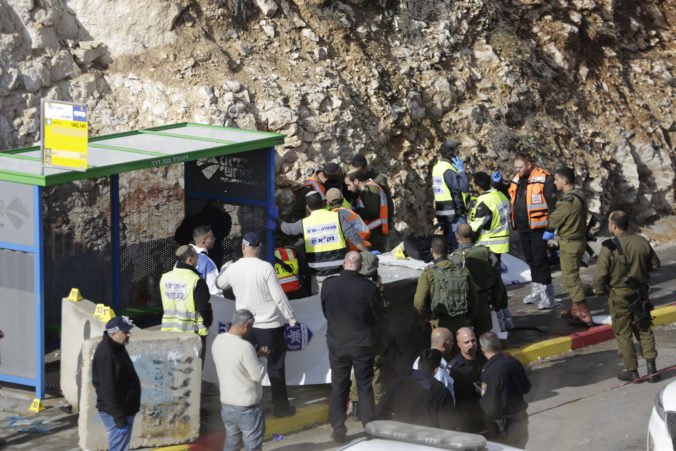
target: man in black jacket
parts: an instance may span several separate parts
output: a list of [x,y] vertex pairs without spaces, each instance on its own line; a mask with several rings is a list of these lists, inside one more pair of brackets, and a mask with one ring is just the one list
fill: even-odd
[[410,374],[396,379],[392,385],[382,397],[378,410],[378,418],[387,419],[393,416],[393,420],[407,423],[444,429],[455,429],[457,425],[456,413],[454,407],[454,400],[450,392],[442,383],[435,379],[435,373],[440,365],[442,354],[438,349],[427,349],[422,351],[419,357],[417,370],[412,370]]
[[332,438],[339,443],[345,442],[347,430],[345,426],[346,410],[350,385],[350,374],[353,366],[357,385],[359,402],[358,406],[359,416],[364,426],[375,418],[374,393],[372,389],[374,357],[374,346],[379,342],[373,331],[381,319],[383,308],[380,293],[376,284],[359,274],[362,261],[361,255],[355,251],[351,251],[346,254],[343,264],[344,271],[338,276],[326,279],[321,289],[321,302],[324,315],[327,319],[327,341],[331,369],[332,389],[329,408],[330,423],[333,429]]
[[110,451],[125,451],[129,449],[134,418],[140,409],[141,388],[139,379],[126,349],[133,325],[127,317],[116,317],[107,322],[103,337],[94,354],[92,366],[92,381],[96,390],[97,400],[96,407],[106,430]]
[[528,416],[526,412],[528,405],[522,396],[530,391],[531,385],[523,366],[519,361],[510,356],[500,352],[501,347],[498,337],[492,332],[486,332],[480,336],[480,346],[482,351],[488,360],[481,371],[481,395],[480,406],[489,421],[488,428],[488,438],[518,448],[525,448],[528,440]]

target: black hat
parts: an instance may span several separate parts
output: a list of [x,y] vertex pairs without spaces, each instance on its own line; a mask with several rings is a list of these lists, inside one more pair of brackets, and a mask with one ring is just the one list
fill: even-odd
[[447,153],[453,152],[458,148],[462,145],[461,144],[458,140],[453,139],[445,142],[442,146],[440,151],[442,154]]
[[568,181],[571,185],[575,183],[575,173],[572,168],[567,167],[563,166],[565,167],[561,167],[555,171],[555,174],[557,174],[562,176],[568,180]]
[[340,167],[337,163],[333,162],[329,162],[324,164],[323,169],[324,176],[331,177],[339,175]]

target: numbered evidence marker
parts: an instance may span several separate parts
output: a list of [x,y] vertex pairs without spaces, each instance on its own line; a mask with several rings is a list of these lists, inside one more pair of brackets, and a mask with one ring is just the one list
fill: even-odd
[[94,312],[93,316],[98,319],[105,323],[116,316],[114,310],[104,304],[96,304],[95,312]]
[[68,301],[73,302],[78,302],[84,299],[80,292],[78,288],[72,288],[70,292],[68,298],[67,296]]
[[45,409],[44,405],[43,405],[41,400],[38,398],[34,398],[28,410],[35,413],[38,413]]

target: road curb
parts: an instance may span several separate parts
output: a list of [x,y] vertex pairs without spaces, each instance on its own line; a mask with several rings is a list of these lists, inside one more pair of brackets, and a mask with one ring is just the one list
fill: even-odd
[[[613,339],[614,335],[610,325],[602,325],[566,336],[546,340],[505,351],[525,365],[547,358],[555,356]],[[299,408],[294,416],[284,418],[266,417],[266,427],[265,440],[269,440],[275,435],[287,435],[315,425],[328,422],[328,403],[318,403]],[[220,432],[200,437],[195,443],[158,448],[154,450],[171,451],[200,451],[222,447],[224,434]],[[676,321],[676,303],[657,308],[652,312],[654,325],[665,325]]]
[[[569,336],[561,337],[545,340],[518,348],[513,348],[505,351],[525,365],[535,362],[539,360],[563,354],[570,351],[579,349],[613,339],[614,335],[611,325],[603,325],[590,328],[582,332],[573,333]],[[652,313],[654,326],[669,324],[676,321],[676,303],[656,308]]]

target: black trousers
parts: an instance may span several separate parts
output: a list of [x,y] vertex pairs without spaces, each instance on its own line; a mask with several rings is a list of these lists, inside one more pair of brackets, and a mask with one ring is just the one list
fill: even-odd
[[519,236],[522,250],[525,259],[531,271],[532,281],[539,284],[548,285],[552,282],[547,255],[547,242],[542,239],[544,229],[527,231],[519,231]]
[[329,417],[332,428],[339,433],[346,433],[345,425],[347,404],[350,388],[350,374],[353,367],[356,381],[359,401],[358,406],[359,418],[364,426],[369,422],[375,419],[375,411],[374,394],[372,384],[374,373],[374,355],[371,347],[345,348],[329,346],[329,356],[331,372],[331,394],[329,408]]
[[526,412],[521,412],[504,418],[503,429],[496,427],[496,423],[492,421],[489,427],[488,439],[518,448],[525,449],[529,438],[528,431],[528,416]]
[[267,346],[269,351],[269,355],[267,359],[267,371],[271,386],[272,402],[275,410],[286,409],[289,405],[285,375],[285,357],[287,349],[284,334],[284,326],[276,328],[264,329],[254,327],[247,338],[255,347],[260,347]]

